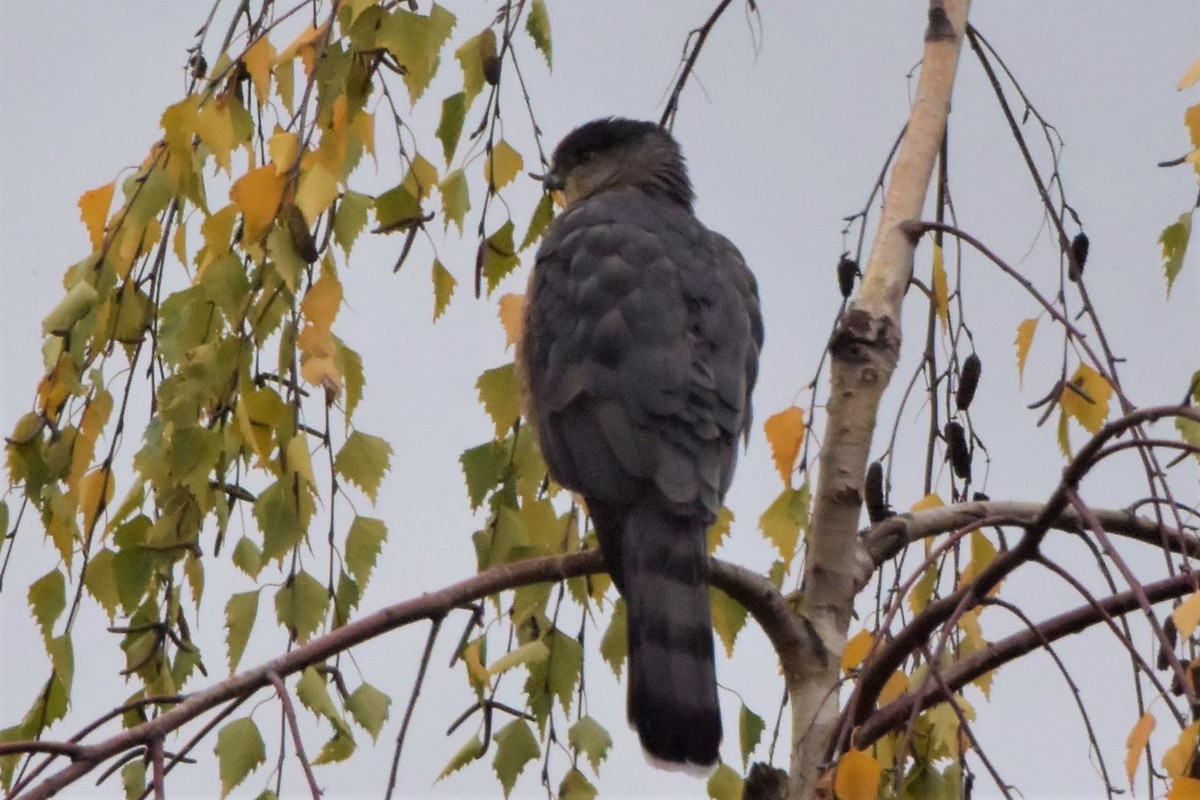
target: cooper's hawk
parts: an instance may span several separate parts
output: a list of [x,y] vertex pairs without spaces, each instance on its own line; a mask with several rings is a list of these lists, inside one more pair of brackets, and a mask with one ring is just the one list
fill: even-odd
[[585,498],[608,570],[628,606],[628,717],[648,755],[670,766],[705,768],[716,763],[721,736],[707,578],[706,535],[733,477],[738,440],[750,428],[750,400],[763,333],[755,280],[733,243],[699,223],[691,208],[694,195],[678,145],[668,133],[649,122],[601,118],[571,132],[556,148],[546,185],[564,192],[566,210],[552,222],[538,251],[529,286],[521,352],[529,412],[552,478]]

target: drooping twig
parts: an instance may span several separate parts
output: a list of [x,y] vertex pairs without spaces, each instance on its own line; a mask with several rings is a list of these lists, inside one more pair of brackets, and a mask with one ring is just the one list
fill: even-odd
[[711,31],[732,0],[721,0],[703,25],[689,33],[685,49],[686,54],[679,74],[660,120],[660,126],[668,130],[672,128],[677,111],[680,97],[684,87],[693,70],[702,49]]
[[296,756],[300,762],[309,786],[313,800],[320,800],[322,792],[318,785],[309,760],[307,756],[292,703],[285,684],[279,675],[269,669],[266,674],[267,679],[275,689],[287,721],[296,751]]
[[389,800],[392,796],[397,782],[399,761],[411,718],[422,687],[434,644],[444,617],[433,617],[431,626],[419,666],[418,671],[396,742],[385,798]]

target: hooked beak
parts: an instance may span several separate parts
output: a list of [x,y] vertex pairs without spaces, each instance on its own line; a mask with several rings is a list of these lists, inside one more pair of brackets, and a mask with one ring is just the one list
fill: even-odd
[[565,187],[565,182],[562,177],[553,168],[542,176],[542,180],[543,186],[546,192],[562,191]]

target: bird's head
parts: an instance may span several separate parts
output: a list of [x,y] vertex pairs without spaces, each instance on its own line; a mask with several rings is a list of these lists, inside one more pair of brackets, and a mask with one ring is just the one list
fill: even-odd
[[555,149],[550,169],[543,179],[548,190],[562,190],[566,207],[601,192],[632,186],[662,195],[690,209],[694,196],[679,146],[667,131],[650,122],[618,118],[604,118],[581,125],[566,136]]

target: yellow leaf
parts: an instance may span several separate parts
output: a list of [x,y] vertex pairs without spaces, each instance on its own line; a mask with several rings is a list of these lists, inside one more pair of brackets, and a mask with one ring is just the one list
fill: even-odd
[[1179,776],[1171,785],[1166,796],[1166,800],[1200,800],[1200,780],[1185,776]]
[[897,669],[889,678],[879,693],[878,698],[878,706],[884,706],[898,699],[908,690],[909,684],[909,677],[902,671]]
[[932,282],[933,299],[935,304],[935,311],[942,324],[944,329],[948,329],[948,283],[944,265],[944,254],[941,246],[935,245],[933,249]]
[[490,682],[490,674],[482,662],[479,640],[473,640],[462,650],[462,657],[467,667],[469,676],[472,680],[471,682],[481,686],[488,686]]
[[196,132],[204,143],[212,153],[219,167],[229,173],[232,167],[231,154],[236,142],[236,136],[229,107],[224,101],[218,98],[204,105],[196,116],[195,124]]
[[1190,638],[1200,621],[1200,592],[1196,592],[1188,596],[1179,606],[1172,611],[1171,616],[1177,629],[1183,638]]
[[314,161],[303,166],[295,199],[295,205],[301,209],[310,227],[331,206],[338,193],[338,182],[334,175],[329,172],[323,164]]
[[102,466],[85,475],[80,484],[80,510],[83,516],[83,530],[86,535],[92,531],[96,520],[111,501],[115,490],[115,483],[110,469]]
[[1200,148],[1200,104],[1196,104],[1188,108],[1185,112],[1184,118],[1185,124],[1188,129],[1193,147]]
[[411,165],[401,185],[419,202],[429,196],[432,189],[438,185],[438,175],[436,167],[421,155],[417,154],[412,160]]
[[375,131],[374,116],[371,112],[361,111],[354,117],[351,123],[351,127],[358,137],[366,151],[374,158],[375,156]]
[[508,293],[502,296],[499,301],[498,315],[505,333],[506,341],[506,347],[514,345],[520,341],[523,325],[524,303],[525,299],[524,295]]
[[309,489],[315,487],[315,478],[311,458],[311,454],[308,449],[305,435],[297,435],[290,440],[286,449],[288,470],[301,478]]
[[230,189],[230,198],[242,214],[244,221],[243,241],[257,244],[263,240],[278,210],[285,186],[286,180],[270,165],[265,165],[248,172],[236,181]]
[[911,507],[910,511],[914,513],[944,506],[944,501],[935,492],[924,497],[918,501]]
[[1151,733],[1154,729],[1156,721],[1153,715],[1149,713],[1145,713],[1130,731],[1126,744],[1127,750],[1125,764],[1129,783],[1132,785],[1141,754],[1147,744]]
[[174,254],[181,265],[187,265],[186,235],[187,227],[185,223],[179,222],[176,227],[172,242]]
[[346,94],[339,94],[333,102],[329,128],[321,143],[321,150],[325,164],[334,175],[340,176],[344,174],[344,165],[346,161],[349,107],[349,102]]
[[792,406],[768,418],[764,424],[764,432],[770,445],[776,468],[784,482],[790,487],[792,486],[792,472],[802,444],[805,432],[803,410],[796,406]]
[[331,329],[332,323],[338,312],[343,298],[343,289],[338,279],[331,269],[322,269],[321,277],[307,291],[301,303],[301,311],[305,318],[319,329],[327,332]]
[[1200,58],[1198,58],[1188,69],[1177,84],[1177,90],[1182,90],[1186,89],[1200,80]]
[[1018,372],[1019,378],[1023,378],[1023,373],[1038,321],[1036,318],[1023,320],[1019,325],[1015,342],[1017,349]]
[[971,559],[961,574],[958,582],[959,586],[965,586],[982,572],[996,557],[997,549],[982,531],[976,530],[971,533]]
[[850,750],[841,757],[838,763],[834,780],[834,790],[838,800],[875,800],[877,795],[882,772],[882,768],[874,758],[864,751]]
[[1076,419],[1086,429],[1093,434],[1099,431],[1107,417],[1109,402],[1113,393],[1111,385],[1096,370],[1082,363],[1069,381],[1081,391],[1083,395],[1068,386],[1063,388],[1060,401],[1065,414]]
[[276,50],[265,35],[258,39],[247,49],[242,58],[242,62],[250,76],[254,86],[257,104],[261,107],[267,100],[269,95],[272,65],[276,56]]
[[874,638],[871,631],[863,629],[849,639],[843,650],[841,661],[842,669],[848,673],[860,666],[870,651]]
[[278,65],[291,60],[299,54],[305,66],[306,75],[311,76],[316,56],[315,50],[317,45],[326,32],[328,22],[318,26],[309,26],[296,37],[277,57],[275,63]]
[[88,231],[93,250],[99,250],[103,243],[106,222],[114,190],[114,181],[102,186],[85,192],[80,198],[78,202],[81,218]]
[[484,176],[492,191],[499,190],[509,183],[519,174],[523,167],[523,160],[521,155],[505,141],[501,140],[495,147],[492,152],[485,161]]
[[268,139],[268,153],[278,175],[283,175],[292,169],[296,162],[299,148],[299,139],[295,133],[279,130]]
[[201,235],[204,241],[204,246],[195,258],[201,276],[208,265],[230,252],[231,248],[234,228],[237,218],[238,209],[234,205],[230,205],[207,217],[201,225]]
[[1176,743],[1162,755],[1162,765],[1170,777],[1177,778],[1185,776],[1191,764],[1200,731],[1200,722],[1193,722],[1181,732]]
[[433,318],[435,322],[444,313],[455,290],[457,281],[438,259],[435,259],[432,270],[432,278],[434,289],[434,309]]

